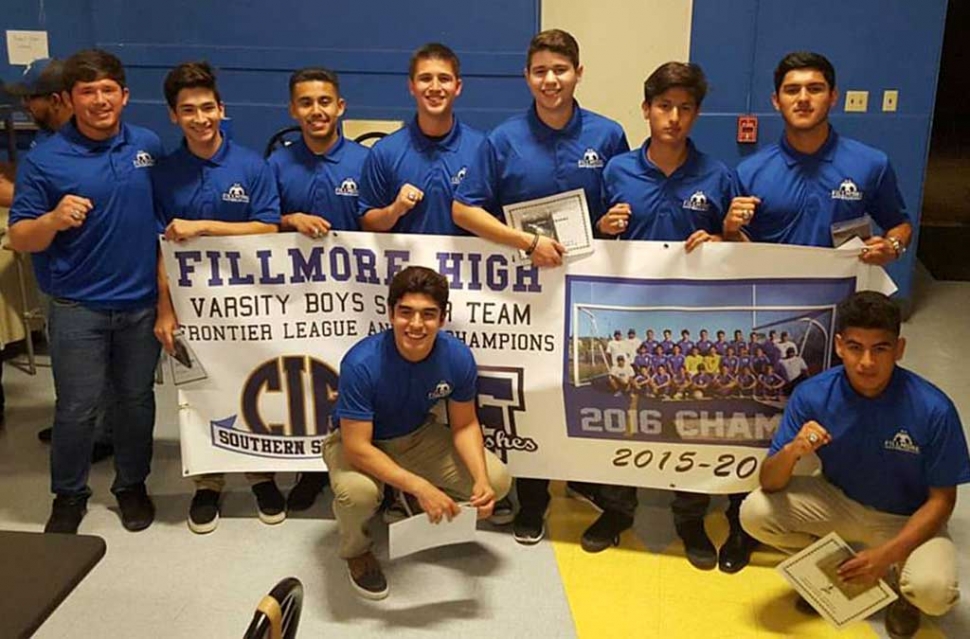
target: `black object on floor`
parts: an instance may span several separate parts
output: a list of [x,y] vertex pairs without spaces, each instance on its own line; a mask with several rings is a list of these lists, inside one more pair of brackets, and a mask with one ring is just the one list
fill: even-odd
[[923,225],[920,229],[918,252],[918,258],[927,268],[936,280],[970,281],[970,260],[967,255],[967,250],[970,245],[970,225],[928,226]]

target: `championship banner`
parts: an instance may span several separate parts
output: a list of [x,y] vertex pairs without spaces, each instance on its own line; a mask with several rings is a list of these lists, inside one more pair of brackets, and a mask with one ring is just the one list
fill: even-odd
[[[715,493],[741,492],[756,487],[758,470],[791,388],[788,376],[808,377],[833,364],[835,305],[856,289],[894,290],[883,270],[860,263],[857,248],[824,249],[754,244],[708,243],[687,255],[682,243],[595,241],[594,253],[550,270],[514,262],[507,249],[476,238],[340,232],[316,241],[294,233],[160,243],[180,327],[175,356],[165,364],[179,389],[181,445],[184,474],[247,471],[324,471],[320,445],[332,426],[341,357],[360,338],[390,328],[386,296],[392,275],[409,265],[430,266],[448,278],[452,295],[444,327],[472,347],[479,368],[478,411],[488,446],[507,462],[514,476],[578,480]],[[687,379],[669,373],[685,366],[695,372]]]

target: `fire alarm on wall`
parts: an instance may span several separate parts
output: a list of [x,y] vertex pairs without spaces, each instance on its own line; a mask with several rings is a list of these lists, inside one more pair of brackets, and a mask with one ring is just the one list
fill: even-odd
[[740,115],[737,121],[737,143],[757,143],[758,120],[757,116],[751,115]]

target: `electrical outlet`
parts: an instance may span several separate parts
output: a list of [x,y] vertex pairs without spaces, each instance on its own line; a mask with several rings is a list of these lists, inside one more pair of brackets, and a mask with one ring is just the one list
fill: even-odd
[[845,112],[867,112],[868,100],[868,91],[846,91],[845,98]]
[[883,94],[882,111],[885,112],[896,112],[897,110],[899,94],[898,90],[885,90]]

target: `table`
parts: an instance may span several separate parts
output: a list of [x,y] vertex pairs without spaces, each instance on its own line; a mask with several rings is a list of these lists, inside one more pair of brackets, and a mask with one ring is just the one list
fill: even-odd
[[0,531],[0,637],[30,637],[101,559],[106,551],[106,542],[98,536]]

